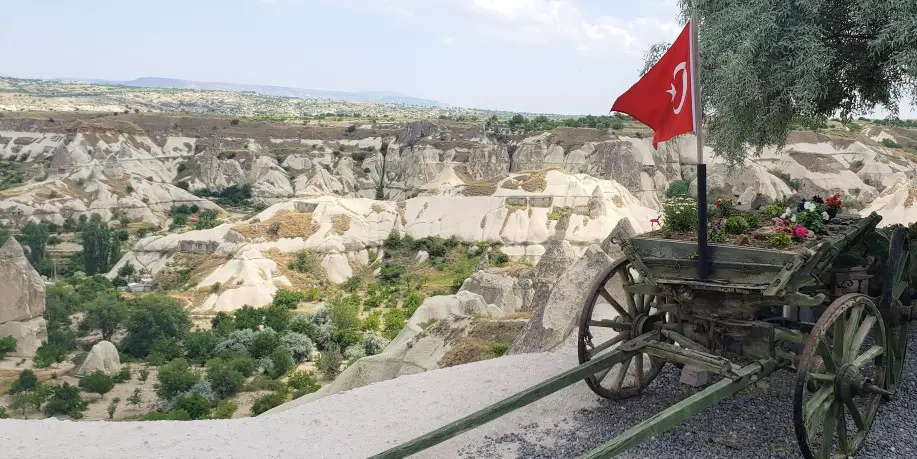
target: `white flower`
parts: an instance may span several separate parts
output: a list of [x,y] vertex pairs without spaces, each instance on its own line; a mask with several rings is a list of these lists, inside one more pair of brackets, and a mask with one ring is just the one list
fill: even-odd
[[791,222],[795,223],[797,220],[797,216],[795,215],[794,214],[791,218]]
[[804,205],[804,209],[807,211],[814,211],[816,208],[817,207],[815,203],[811,202],[806,202]]
[[822,212],[822,218],[827,221],[828,220],[830,220],[830,218],[827,212]]
[[789,217],[790,213],[788,212],[784,212],[780,217],[780,218],[785,219]]

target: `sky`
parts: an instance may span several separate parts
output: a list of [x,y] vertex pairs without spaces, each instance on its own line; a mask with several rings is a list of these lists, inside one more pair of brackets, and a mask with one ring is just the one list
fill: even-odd
[[[0,0],[6,20],[0,30],[1,74],[17,77],[40,78],[64,77],[127,80],[145,76],[342,91],[376,90],[397,92],[463,107],[563,114],[606,114],[615,98],[636,82],[646,48],[655,43],[673,40],[681,30],[676,0],[158,0],[151,2],[116,0],[73,1],[69,0]],[[902,117],[915,110],[904,109]]]

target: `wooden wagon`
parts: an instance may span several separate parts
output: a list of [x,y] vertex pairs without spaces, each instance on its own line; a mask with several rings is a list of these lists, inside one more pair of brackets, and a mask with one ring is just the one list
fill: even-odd
[[907,228],[877,229],[881,217],[874,213],[864,218],[842,216],[832,221],[830,236],[793,251],[709,243],[710,274],[699,280],[697,244],[635,235],[628,221],[622,220],[611,235],[626,255],[597,276],[580,317],[578,333],[579,366],[444,427],[388,451],[376,457],[403,457],[445,440],[583,379],[596,394],[614,401],[639,395],[668,363],[719,376],[720,380],[630,429],[583,457],[612,457],[634,445],[671,428],[691,416],[782,368],[796,373],[793,398],[795,432],[802,455],[807,458],[852,457],[865,440],[881,402],[893,396],[900,381],[907,346],[908,324],[913,315],[910,237]]

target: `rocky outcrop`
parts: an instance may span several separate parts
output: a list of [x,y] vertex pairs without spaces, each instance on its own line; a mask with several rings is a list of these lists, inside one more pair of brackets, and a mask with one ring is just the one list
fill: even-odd
[[93,346],[83,362],[76,372],[77,376],[84,376],[100,370],[111,377],[119,373],[121,368],[119,354],[117,349],[111,342],[103,340],[97,343]]
[[564,272],[558,278],[543,304],[539,306],[521,334],[513,344],[510,350],[512,354],[549,351],[562,343],[576,327],[577,321],[591,287],[600,275],[612,264],[613,260],[596,244],[587,249],[583,256]]
[[467,291],[480,295],[487,304],[495,305],[507,314],[526,310],[526,300],[531,300],[531,293],[526,290],[517,278],[504,274],[497,274],[481,270],[475,272],[471,277],[465,280],[459,292]]
[[42,315],[45,308],[45,293],[44,284],[40,276],[27,260],[19,243],[13,238],[9,238],[0,249],[0,337],[13,336],[17,341],[16,349],[11,356],[33,357],[37,349],[47,338],[46,322]]

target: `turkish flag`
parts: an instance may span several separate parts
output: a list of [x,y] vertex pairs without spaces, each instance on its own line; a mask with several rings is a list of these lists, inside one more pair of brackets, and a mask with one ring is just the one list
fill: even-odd
[[691,23],[689,22],[674,43],[648,73],[615,101],[611,111],[626,113],[650,127],[654,130],[653,144],[654,150],[659,143],[681,134],[694,131],[693,101],[692,96],[693,92],[691,73],[693,64],[691,57]]

